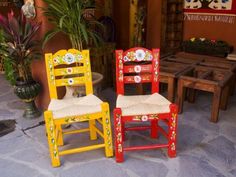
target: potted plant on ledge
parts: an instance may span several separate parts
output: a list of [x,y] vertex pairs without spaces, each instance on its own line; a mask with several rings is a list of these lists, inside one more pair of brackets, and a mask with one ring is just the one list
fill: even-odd
[[[86,48],[91,48],[97,46],[103,42],[101,37],[99,36],[98,29],[103,29],[103,24],[96,20],[96,19],[91,12],[91,8],[95,7],[95,0],[80,0],[60,1],[60,2],[53,0],[43,0],[48,5],[42,8],[45,16],[48,18],[49,22],[53,24],[54,28],[46,33],[44,39],[44,44],[45,44],[58,33],[61,32],[65,34],[69,37],[72,47],[78,50],[82,50]],[[92,79],[93,77],[93,83],[95,90],[99,90],[100,84],[103,77],[101,74],[93,72]]]
[[26,103],[26,107],[25,111],[23,115],[26,118],[32,118],[37,117],[41,115],[40,111],[36,107],[34,101],[40,90],[40,84],[32,79],[31,68],[31,62],[35,59],[40,58],[41,54],[41,49],[39,41],[33,40],[38,31],[41,25],[40,23],[33,23],[26,20],[25,16],[21,13],[18,18],[15,17],[13,11],[6,17],[0,15],[0,30],[2,30],[2,36],[0,46],[0,53],[3,59],[4,67],[6,78],[14,87],[14,93],[22,100]]

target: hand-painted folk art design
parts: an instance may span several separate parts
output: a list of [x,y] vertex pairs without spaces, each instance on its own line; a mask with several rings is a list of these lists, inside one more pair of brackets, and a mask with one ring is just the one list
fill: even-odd
[[[159,62],[160,50],[158,49],[149,50],[144,48],[136,47],[138,48],[132,48],[126,51],[120,50],[116,50],[116,75],[117,93],[118,95],[115,109],[114,110],[114,122],[115,142],[116,162],[124,162],[124,151],[155,149],[153,148],[167,148],[169,157],[176,157],[177,125],[177,111],[178,113],[177,105],[171,103],[157,92],[159,92]],[[133,146],[125,147],[124,144],[126,131],[141,130],[146,130],[151,129],[151,138],[157,138],[158,134],[161,133],[167,138],[168,142],[165,144],[161,144],[137,146]],[[133,84],[136,83],[151,83],[151,95],[136,95],[128,96],[124,95],[125,91],[124,86],[126,84]],[[150,122],[150,126],[128,126],[128,122]],[[163,121],[168,126],[168,130],[166,131],[159,125],[159,121]]]
[[[70,49],[68,50],[61,50],[55,53],[56,54],[49,53],[45,55],[45,59],[48,83],[51,100],[47,110],[44,113],[47,134],[50,154],[53,168],[54,167],[60,166],[60,157],[63,155],[88,151],[100,148],[105,148],[105,156],[109,157],[113,156],[112,141],[112,135],[111,131],[109,107],[108,103],[102,101],[97,97],[93,93],[91,73],[89,54],[88,50],[79,51],[74,49]],[[97,135],[99,135],[104,139],[103,143],[71,149],[59,151],[58,147],[63,145],[63,136],[76,133],[81,133],[84,132],[89,132],[91,141],[97,139]],[[85,85],[86,91],[86,96],[77,98],[72,97],[59,100],[57,93],[57,87],[66,86],[73,86],[78,84],[82,84]],[[61,126],[65,124],[71,124],[77,122],[84,122],[84,120],[88,122],[89,127],[77,130],[67,131],[62,130]],[[102,131],[96,125],[101,123]]]
[[189,12],[204,13],[216,13],[221,14],[219,13],[230,14],[236,14],[236,2],[232,0],[185,0],[184,6],[185,10],[185,12]]

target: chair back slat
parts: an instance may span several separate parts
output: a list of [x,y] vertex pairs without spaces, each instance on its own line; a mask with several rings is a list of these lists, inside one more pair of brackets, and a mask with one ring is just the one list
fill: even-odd
[[152,75],[150,74],[146,74],[144,75],[127,76],[124,76],[124,84],[139,83],[148,83],[152,82]]
[[85,72],[85,68],[82,66],[76,66],[74,67],[61,68],[55,69],[54,68],[55,76],[64,76],[76,74],[83,74]]
[[136,74],[141,73],[151,73],[152,71],[152,65],[150,64],[146,65],[132,65],[124,66],[124,73],[138,73]]
[[62,86],[66,86],[71,85],[71,86],[76,85],[83,85],[85,82],[85,77],[72,77],[74,78],[59,79],[56,80],[56,86],[58,87]]
[[124,84],[143,83],[151,83],[152,85],[152,93],[158,92],[159,90],[159,60],[160,50],[158,49],[154,49],[151,51],[147,49],[139,47],[135,47],[137,48],[132,48],[124,52],[123,50],[116,50],[116,78],[117,90],[117,94],[124,94]]
[[47,75],[50,95],[50,98],[57,98],[57,87],[64,86],[72,86],[85,85],[86,90],[86,94],[90,94],[93,93],[92,82],[92,75],[91,71],[89,55],[89,51],[85,50],[79,51],[75,49],[70,49],[68,50],[61,50],[55,53],[56,54],[49,53],[45,54],[45,59]]

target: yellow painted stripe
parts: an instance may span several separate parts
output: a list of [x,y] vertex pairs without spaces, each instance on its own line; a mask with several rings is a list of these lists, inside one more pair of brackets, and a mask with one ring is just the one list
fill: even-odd
[[59,155],[64,155],[76,153],[88,151],[101,148],[105,147],[105,144],[97,144],[99,145],[85,146],[87,147],[76,148],[68,150],[66,150],[59,152]]
[[102,119],[97,119],[98,122],[102,125],[103,124]]
[[85,70],[83,66],[78,66],[80,67],[70,67],[66,68],[54,69],[54,72],[55,76],[60,76],[69,75],[83,73],[85,72]]
[[[58,124],[62,125],[60,124],[64,124],[76,122],[81,122],[91,120],[97,119],[102,117],[102,113],[101,112],[97,112],[97,113],[82,115],[77,116],[73,116],[69,117],[71,116],[55,119],[54,120],[54,121],[56,125]],[[66,122],[66,119],[70,119],[73,118],[73,120],[68,122]],[[90,118],[87,118],[88,117]]]
[[104,138],[104,136],[102,132],[101,133],[101,129],[100,131],[97,127],[94,126],[94,128],[99,135],[103,138]]
[[56,86],[66,86],[70,85],[72,86],[74,85],[85,84],[85,77],[72,77],[74,78],[59,79],[56,80]]
[[90,131],[90,129],[88,128],[84,129],[70,131],[63,132],[64,135],[71,134],[81,133]]

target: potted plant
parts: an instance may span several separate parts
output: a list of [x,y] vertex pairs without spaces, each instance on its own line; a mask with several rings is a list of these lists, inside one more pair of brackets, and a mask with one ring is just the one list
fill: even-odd
[[[102,41],[100,37],[96,31],[96,27],[101,28],[103,25],[94,18],[88,18],[88,13],[87,9],[90,9],[93,4],[91,0],[80,0],[60,1],[60,2],[53,0],[43,0],[49,6],[43,8],[44,14],[48,19],[54,26],[54,28],[45,34],[43,46],[44,44],[58,33],[61,32],[66,34],[69,38],[73,48],[80,50],[86,48],[93,43],[96,45]],[[94,17],[91,14],[90,17]]]
[[[98,21],[96,19],[91,12],[90,8],[95,7],[95,0],[80,0],[60,1],[60,2],[53,0],[43,0],[48,6],[42,8],[45,15],[48,19],[54,26],[54,28],[46,33],[44,39],[43,46],[53,37],[58,33],[61,32],[67,35],[69,38],[73,48],[80,50],[82,50],[85,48],[93,47],[94,45],[97,46],[102,43],[102,39],[99,35],[97,31],[100,31],[97,29],[102,29],[103,25]],[[95,79],[94,75],[99,76],[93,73],[93,84]],[[99,77],[98,80],[102,80]]]
[[13,11],[10,12],[7,17],[0,15],[0,28],[2,29],[2,33],[0,52],[3,59],[4,67],[6,78],[14,87],[14,91],[17,96],[25,102],[27,106],[23,115],[23,116],[27,118],[31,118],[38,117],[40,114],[39,110],[36,107],[34,101],[40,90],[40,86],[37,82],[32,79],[31,68],[31,62],[35,59],[40,58],[41,55],[40,42],[35,40],[34,38],[38,31],[41,25],[40,23],[34,23],[26,20],[26,19],[22,12],[19,17],[15,17]]

